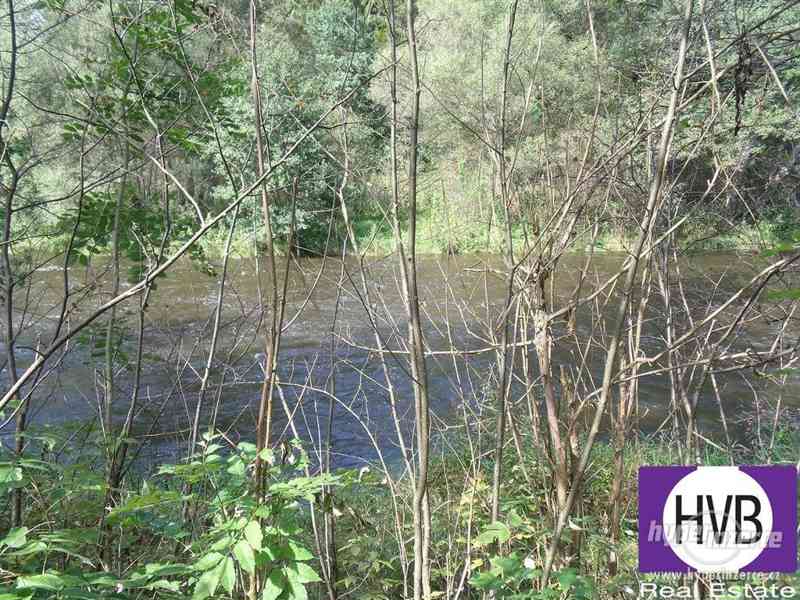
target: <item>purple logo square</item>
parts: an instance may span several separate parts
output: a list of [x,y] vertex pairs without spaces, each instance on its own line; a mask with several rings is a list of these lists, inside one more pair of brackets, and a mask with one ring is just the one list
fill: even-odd
[[639,468],[639,570],[646,573],[661,572],[682,573],[694,571],[708,573],[770,572],[794,573],[797,569],[797,472],[794,466],[775,466],[705,467],[680,466],[644,467]]

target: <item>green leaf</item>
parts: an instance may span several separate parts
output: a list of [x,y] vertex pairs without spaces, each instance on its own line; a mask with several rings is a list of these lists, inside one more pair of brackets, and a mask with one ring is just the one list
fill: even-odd
[[224,562],[221,580],[220,582],[223,588],[229,593],[231,593],[234,587],[236,580],[236,576],[234,562],[231,557],[227,557]]
[[474,542],[475,546],[479,547],[488,545],[496,541],[499,543],[503,543],[510,539],[511,534],[507,524],[500,522],[493,522],[486,527],[481,534],[476,537]]
[[19,577],[17,580],[17,588],[24,588],[39,589],[51,591],[57,591],[62,589],[65,587],[65,583],[61,577],[57,575],[48,573],[49,574],[45,574],[23,577]]
[[578,578],[576,571],[573,569],[566,569],[558,574],[559,585],[566,591],[574,585]]
[[64,10],[65,4],[65,0],[47,0],[45,2],[49,9],[60,12]]
[[262,546],[263,536],[260,525],[257,521],[251,521],[244,527],[244,534],[245,538],[256,551],[261,550]]
[[288,598],[295,600],[308,600],[308,594],[306,589],[304,585],[294,581],[289,580],[289,593]]
[[177,594],[180,592],[181,585],[179,581],[173,581],[162,579],[154,582],[146,586],[146,589],[155,591],[159,590],[163,590]]
[[240,540],[233,548],[233,553],[241,568],[251,575],[253,575],[255,571],[255,559],[253,550],[249,543],[244,540]]
[[196,569],[200,571],[207,571],[212,569],[219,565],[223,558],[223,555],[217,552],[212,552],[200,558],[196,565]]
[[506,557],[498,556],[490,559],[493,571],[505,578],[512,577],[521,570],[522,566],[520,560],[513,552],[510,556]]
[[32,541],[17,551],[9,553],[8,555],[19,558],[33,555],[45,552],[48,550],[48,545],[41,541]]
[[283,592],[287,587],[287,582],[283,574],[277,570],[272,570],[264,584],[261,600],[276,600]]
[[171,564],[149,563],[145,565],[144,572],[148,577],[164,577],[176,575],[186,575],[189,571],[189,567],[181,564]]
[[105,572],[98,573],[86,576],[86,582],[89,586],[98,587],[104,587],[109,588],[114,587],[120,582],[117,578]]
[[472,576],[470,580],[471,585],[482,590],[497,589],[501,586],[502,582],[497,576],[489,572],[482,572]]
[[6,488],[18,487],[18,483],[22,481],[23,477],[21,468],[8,465],[0,465],[0,491]]
[[229,465],[227,471],[231,475],[239,477],[244,476],[246,471],[246,466],[243,460],[239,456],[235,456],[230,460],[228,461]]
[[508,519],[510,527],[519,528],[524,525],[524,521],[517,511],[516,509],[512,509],[508,514]]
[[197,582],[192,598],[194,600],[201,600],[213,596],[223,576],[226,566],[226,561],[220,561],[218,565],[212,569],[204,573]]
[[290,582],[295,583],[302,584],[321,581],[320,577],[317,574],[309,565],[301,562],[297,562],[288,566],[287,568],[288,578]]
[[766,257],[775,256],[784,253],[790,252],[796,249],[795,245],[791,243],[786,242],[782,243],[779,243],[768,249],[761,254]]
[[27,539],[28,528],[24,527],[18,527],[10,530],[6,537],[0,540],[0,546],[6,546],[10,548],[18,548],[24,545]]
[[313,555],[310,551],[303,547],[298,545],[290,540],[289,544],[289,548],[292,554],[292,558],[297,561],[304,561],[313,559]]

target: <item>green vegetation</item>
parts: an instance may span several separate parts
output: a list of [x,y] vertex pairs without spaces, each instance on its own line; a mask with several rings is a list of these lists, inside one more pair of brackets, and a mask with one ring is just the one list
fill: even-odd
[[[183,464],[163,464],[147,478],[132,471],[120,502],[104,516],[103,528],[95,526],[106,492],[87,438],[79,460],[59,465],[52,454],[63,441],[60,435],[31,436],[41,451],[40,458],[0,464],[0,494],[23,488],[30,505],[29,519],[38,526],[11,529],[0,542],[0,599],[39,599],[216,598],[234,598],[244,591],[256,565],[266,566],[263,598],[306,598],[320,592],[309,503],[329,484],[333,488],[328,500],[342,544],[337,550],[341,593],[355,593],[362,598],[402,598],[404,574],[396,550],[396,535],[410,536],[410,522],[397,532],[392,502],[409,502],[409,497],[394,498],[383,474],[343,470],[333,475],[306,476],[309,460],[299,444],[283,447],[284,456],[264,452],[270,467],[267,503],[258,503],[248,490],[255,449],[245,441],[231,447],[222,437],[206,435],[199,454]],[[433,520],[434,589],[451,590],[459,585],[467,542],[473,550],[468,581],[476,593],[492,591],[500,598],[586,598],[619,594],[636,579],[636,525],[637,470],[640,465],[669,465],[678,461],[673,442],[645,436],[631,440],[624,476],[623,539],[611,547],[606,533],[615,452],[609,444],[600,444],[595,451],[591,476],[585,481],[585,501],[571,522],[570,543],[581,540],[580,571],[568,563],[562,565],[552,588],[529,591],[541,571],[536,565],[553,527],[542,511],[547,502],[549,469],[531,443],[525,443],[526,455],[507,461],[502,522],[492,522],[486,499],[490,484],[483,477],[473,478],[469,470],[475,465],[467,438],[460,435],[448,439],[449,451],[433,462],[430,483],[433,502],[439,507]],[[800,428],[787,424],[775,431],[772,447],[740,448],[735,457],[742,464],[794,462],[800,442]],[[114,570],[102,570],[102,534],[114,531]],[[605,571],[609,550],[621,557],[618,575],[602,581],[589,574]],[[729,465],[729,453],[708,446],[702,460],[707,465]],[[800,576],[781,578],[787,584],[800,585]],[[766,429],[760,434],[770,440],[774,431]]]
[[[300,501],[310,501],[323,485],[336,482],[336,478],[295,476],[305,468],[305,456],[300,452],[295,465],[280,466],[269,450],[263,457],[271,466],[268,502],[259,504],[250,492],[248,472],[255,457],[255,446],[243,442],[224,456],[217,438],[207,436],[200,454],[180,465],[162,465],[150,479],[132,477],[131,486],[120,498],[119,504],[105,514],[99,527],[95,520],[107,496],[103,478],[90,462],[78,461],[62,466],[49,459],[54,439],[47,439],[42,459],[0,464],[0,493],[7,495],[11,489],[24,489],[31,508],[30,516],[39,526],[12,528],[0,543],[4,565],[2,577],[11,584],[0,588],[3,598],[136,598],[146,594],[161,598],[190,598],[201,600],[241,588],[239,573],[253,575],[257,565],[270,565],[262,598],[306,598],[305,586],[320,580],[310,563],[314,555],[302,545],[304,518]],[[97,552],[106,544],[103,537],[117,533],[112,551],[119,570],[99,569],[109,557]],[[188,511],[201,528],[194,531],[183,526],[182,511]]]
[[[636,468],[642,464],[796,463],[800,440],[797,423],[800,232],[800,2],[772,0],[5,0],[0,18],[0,600],[123,600],[558,599],[619,598],[644,577],[636,571]],[[713,264],[689,260],[717,249],[730,252]],[[465,260],[425,261],[424,255],[470,256]],[[179,263],[193,271],[170,279]]]
[[[24,169],[17,193],[31,204],[12,221],[17,247],[64,251],[76,222],[74,257],[112,252],[110,235],[117,196],[121,195],[121,251],[141,258],[143,243],[153,254],[165,232],[161,194],[151,187],[160,176],[152,161],[153,125],[158,125],[173,175],[190,186],[168,191],[172,219],[166,241],[173,249],[188,239],[198,219],[218,212],[254,175],[248,56],[235,42],[235,30],[247,27],[247,2],[206,10],[199,3],[180,0],[173,9],[154,1],[140,17],[124,2],[111,12],[104,3],[90,3],[74,13],[59,3],[33,3],[17,16],[18,37],[35,40],[36,51],[20,54],[15,91],[22,96],[12,104],[10,158]],[[265,91],[267,145],[273,161],[347,89],[357,90],[271,177],[273,231],[282,247],[312,254],[339,253],[345,230],[339,208],[344,193],[362,250],[379,254],[391,249],[391,206],[386,199],[389,124],[380,76],[373,76],[388,42],[385,20],[374,5],[331,0],[306,4],[276,3],[260,25],[260,81]],[[536,227],[524,212],[544,199],[535,179],[562,176],[582,152],[568,141],[592,122],[595,84],[602,86],[607,108],[594,126],[600,141],[612,145],[630,132],[634,119],[657,94],[663,63],[660,28],[676,14],[672,3],[630,5],[614,2],[595,14],[601,62],[594,67],[583,2],[556,2],[518,14],[517,80],[511,82],[507,120],[522,123],[514,139],[514,182],[518,191],[510,215],[519,231]],[[710,93],[711,106],[700,104],[684,114],[677,127],[675,161],[686,160],[683,184],[674,190],[694,216],[680,234],[685,244],[728,248],[767,244],[762,232],[795,225],[798,123],[784,99],[800,78],[795,47],[777,41],[768,57],[782,85],[778,86],[752,46],[740,79],[723,78]],[[499,251],[505,217],[492,164],[480,139],[488,133],[486,119],[497,99],[498,79],[470,50],[480,29],[486,56],[500,51],[505,30],[503,2],[421,3],[420,10],[430,22],[422,40],[425,59],[420,190],[422,252]],[[640,191],[630,180],[586,211],[586,223],[600,217],[598,248],[618,248],[635,230]],[[777,13],[769,27],[776,31],[795,22],[796,10],[775,2],[739,9],[722,5],[714,15],[717,39],[721,46],[737,31]],[[264,239],[257,201],[243,203],[235,236],[238,252],[253,254]],[[197,246],[211,255],[223,255],[227,229],[221,224]],[[715,165],[727,168],[728,186],[705,189]],[[124,164],[104,174],[99,168],[115,158],[136,166],[136,175],[120,177]],[[629,168],[646,171],[647,147],[636,146]],[[713,101],[717,97],[736,96],[736,106],[722,112]],[[93,170],[97,172],[80,202],[80,180]],[[538,91],[523,84],[530,76],[549,83]],[[82,170],[74,155],[86,152]],[[711,129],[702,127],[713,110]],[[138,53],[135,71],[127,63]]]

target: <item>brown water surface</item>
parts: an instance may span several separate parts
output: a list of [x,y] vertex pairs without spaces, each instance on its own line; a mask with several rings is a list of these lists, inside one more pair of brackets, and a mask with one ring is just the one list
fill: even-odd
[[[359,263],[354,259],[300,259],[289,266],[285,332],[280,357],[281,394],[276,397],[274,439],[292,437],[285,409],[292,413],[299,435],[307,441],[326,439],[332,392],[338,400],[333,403],[332,447],[336,466],[352,466],[376,459],[378,446],[391,463],[400,458],[382,360],[375,351],[374,328],[397,353],[386,355],[386,370],[395,390],[396,408],[407,434],[411,432],[412,391],[404,353],[405,317],[400,298],[396,260],[389,257],[366,260],[370,310],[366,310]],[[219,281],[186,261],[169,272],[152,292],[145,315],[142,375],[134,431],[141,460],[158,461],[183,455],[207,355]],[[439,424],[459,424],[465,414],[486,411],[495,389],[491,378],[495,353],[475,351],[488,346],[487,322],[495,319],[503,304],[505,289],[496,271],[502,265],[498,257],[472,255],[453,257],[421,257],[418,264],[427,339],[430,349],[440,352],[454,348],[464,352],[453,355],[437,354],[430,358],[431,400]],[[202,411],[205,423],[216,414],[216,424],[232,439],[252,440],[263,374],[259,363],[265,329],[259,296],[269,298],[263,276],[261,286],[253,260],[232,260],[224,299],[219,342]],[[32,396],[32,420],[37,426],[96,423],[102,387],[106,317],[73,340]],[[717,306],[765,264],[764,259],[743,254],[715,253],[684,258],[678,266],[694,318]],[[38,271],[27,293],[28,309],[18,352],[22,368],[30,362],[36,342],[46,344],[54,329],[64,288],[62,271]],[[134,298],[120,308],[120,342],[117,354],[115,419],[124,419],[133,387],[139,300]],[[662,373],[641,379],[638,427],[645,433],[670,430],[669,375]],[[98,266],[70,271],[72,308],[66,328],[108,299],[108,273]],[[778,390],[757,380],[751,388],[752,373],[722,375],[719,381],[726,413],[734,420],[752,412],[754,389],[760,390],[759,402],[775,401]],[[643,348],[650,355],[663,347],[663,302],[655,295],[649,306]],[[721,443],[719,407],[709,385],[702,392],[698,409],[703,434]],[[766,349],[780,324],[763,321],[748,325],[736,344],[740,348]],[[589,290],[615,272],[625,256],[605,253],[594,258],[583,289]],[[555,288],[560,295],[570,294],[586,257],[576,255],[563,258]],[[554,345],[554,362],[574,368],[578,363],[575,344],[566,339]],[[593,344],[587,364],[598,385],[605,355],[602,347]],[[577,317],[578,340],[586,340],[597,321],[586,308]],[[789,380],[782,402],[797,406],[797,384]],[[748,443],[751,432],[746,425],[731,425],[738,440]],[[617,304],[614,297],[601,310],[604,319]],[[524,386],[516,382],[513,397],[522,397]],[[565,326],[557,324],[556,335],[566,334]],[[677,327],[686,328],[686,316]]]

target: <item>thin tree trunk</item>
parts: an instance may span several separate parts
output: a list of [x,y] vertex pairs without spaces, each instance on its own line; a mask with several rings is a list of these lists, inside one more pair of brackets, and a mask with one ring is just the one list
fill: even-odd
[[663,177],[667,161],[669,148],[672,137],[679,98],[683,84],[683,76],[694,4],[694,0],[686,0],[676,67],[668,111],[663,126],[657,153],[656,164],[651,181],[645,215],[645,222],[632,254],[633,262],[626,274],[614,322],[610,329],[612,333],[605,363],[600,396],[584,449],[581,455],[565,508],[560,515],[547,553],[541,578],[542,586],[547,586],[558,547],[558,541],[563,530],[576,499],[579,482],[583,479],[608,401],[611,395],[616,367],[617,354],[627,311],[631,298],[638,268],[638,263],[643,252],[646,241],[650,238],[655,221],[655,216],[661,203]]
[[[13,271],[11,263],[11,231],[14,199],[18,182],[19,174],[10,156],[5,135],[16,79],[17,49],[16,26],[16,16],[13,0],[8,0],[7,5],[11,42],[8,84],[0,114],[0,155],[10,171],[10,182],[6,187],[3,205],[2,263],[3,273],[4,335],[6,356],[10,388],[14,387],[18,379],[15,352],[15,336],[13,318],[13,294],[14,290]],[[25,435],[27,416],[27,406],[19,406],[16,419],[15,446],[15,458],[20,461],[25,445]],[[22,489],[15,489],[12,494],[11,507],[11,527],[21,527],[23,518],[22,499]],[[27,403],[27,399],[23,400],[20,394],[16,394],[17,401]]]
[[507,172],[505,151],[506,143],[506,112],[511,46],[518,1],[514,0],[509,13],[506,43],[503,66],[503,80],[502,84],[498,151],[496,158],[500,180],[501,197],[504,207],[505,229],[505,259],[508,272],[507,276],[505,305],[502,317],[503,321],[498,366],[500,374],[497,396],[494,461],[491,500],[491,519],[496,522],[499,518],[500,489],[502,476],[502,466],[506,424],[506,409],[509,374],[513,366],[513,354],[509,350],[510,315],[514,296],[514,284],[515,272],[512,227],[512,220],[509,189],[509,176]]
[[389,18],[392,37],[392,66],[391,91],[392,101],[391,138],[391,166],[395,235],[403,282],[405,302],[409,320],[408,328],[411,374],[413,382],[417,463],[416,479],[414,483],[413,519],[414,523],[414,599],[420,600],[431,596],[429,556],[431,520],[428,492],[429,434],[430,436],[428,378],[419,305],[416,260],[417,178],[418,154],[420,85],[415,24],[417,7],[415,0],[406,0],[406,29],[411,67],[411,112],[409,118],[408,207],[408,249],[405,249],[400,231],[397,149],[397,97],[395,9],[393,0],[389,4]]
[[[265,341],[265,371],[260,400],[257,427],[256,487],[259,497],[263,492],[263,462],[260,456],[262,450],[268,446],[271,430],[275,373],[280,341],[279,310],[279,288],[273,234],[271,220],[271,207],[266,185],[263,181],[260,190],[265,237],[266,252],[264,257],[267,263],[267,275],[269,279],[269,307],[263,307],[270,311],[269,329]],[[257,48],[257,17],[256,0],[251,0],[250,5],[251,88],[256,134],[256,168],[259,179],[266,171],[267,160],[263,133],[262,104],[258,71]]]
[[[112,307],[109,313],[105,334],[102,418],[107,455],[107,467],[106,484],[108,488],[106,492],[107,501],[114,501],[113,481],[116,477],[116,467],[115,463],[118,448],[113,429],[113,418],[112,411],[115,399],[114,380],[114,373],[115,353],[114,344],[116,320],[116,307]],[[123,141],[123,175],[116,197],[112,229],[112,276],[112,297],[116,297],[119,293],[120,287],[120,260],[119,239],[120,219],[130,161],[129,149],[127,143]],[[112,537],[110,528],[103,517],[103,560],[106,570],[112,570]]]
[[[191,457],[196,450],[200,427],[201,417],[208,386],[219,337],[222,310],[232,242],[238,220],[239,212],[238,207],[234,213],[225,243],[222,266],[222,270],[218,287],[211,341],[203,373],[194,416],[187,455]],[[213,421],[209,429],[215,428]]]
[[[263,450],[269,447],[272,424],[273,407],[277,370],[277,360],[280,347],[283,312],[283,300],[280,296],[271,219],[271,205],[265,181],[261,180],[260,191],[266,250],[265,256],[267,276],[269,280],[269,306],[264,308],[270,311],[269,327],[265,341],[264,381],[262,385],[256,432],[255,492],[259,502],[263,499],[266,489],[263,454]],[[251,89],[256,135],[256,174],[261,179],[268,170],[269,158],[265,142],[257,52],[257,13],[256,0],[250,0],[250,12],[249,16],[251,64]],[[251,600],[256,599],[260,585],[258,570],[251,581],[249,592]]]
[[[119,439],[114,445],[109,466],[105,506],[115,506],[119,500],[120,494],[119,489],[127,468],[126,463],[130,442],[130,438],[140,394],[144,343],[145,315],[153,285],[148,285],[140,300],[138,315],[138,323],[137,346],[133,383],[126,417],[119,432]],[[169,187],[167,175],[163,174],[162,178],[161,199],[164,209],[164,228],[157,257],[157,263],[162,260],[166,251],[172,227],[169,199]],[[166,161],[161,133],[157,131],[156,140],[162,170],[166,173]],[[105,546],[107,566],[111,568],[110,555],[111,533],[110,529],[105,529]]]

